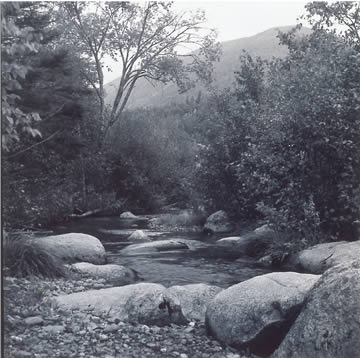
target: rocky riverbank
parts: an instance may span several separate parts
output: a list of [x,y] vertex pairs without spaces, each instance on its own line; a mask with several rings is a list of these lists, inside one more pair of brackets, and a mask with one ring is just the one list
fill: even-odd
[[188,357],[211,358],[248,358],[253,356],[222,345],[217,341],[206,335],[204,324],[197,322],[191,322],[187,325],[181,326],[173,324],[163,327],[131,324],[119,321],[105,314],[99,315],[90,310],[85,312],[54,309],[50,302],[55,296],[94,289],[104,288],[108,285],[101,279],[82,278],[74,275],[70,279],[40,280],[35,278],[27,279],[4,277],[4,352],[6,358],[16,358],[27,357],[42,358],[55,357],[59,358],[82,357],[90,358],[101,357],[108,358],[122,357],[175,357],[184,358]]

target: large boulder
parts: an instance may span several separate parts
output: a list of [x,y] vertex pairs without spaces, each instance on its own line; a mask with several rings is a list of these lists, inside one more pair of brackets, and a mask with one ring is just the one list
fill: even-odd
[[182,312],[186,318],[191,321],[195,320],[204,322],[206,309],[209,303],[219,292],[223,290],[222,288],[216,286],[212,286],[204,284],[189,284],[191,285],[179,286],[173,286],[167,289],[165,293],[166,299],[171,302],[175,302],[181,306]]
[[300,311],[307,293],[320,277],[316,275],[302,274],[291,272],[283,272],[281,273],[272,273],[256,277],[233,286],[219,293],[209,304],[206,313],[206,323],[208,331],[218,339],[225,343],[240,349],[248,349],[259,356],[266,356],[272,353],[281,342],[289,328],[296,318]]
[[98,315],[106,314],[121,321],[127,321],[133,323],[151,324],[164,325],[172,323],[176,323],[181,324],[186,322],[181,313],[181,307],[171,306],[164,296],[165,291],[165,287],[161,285],[152,283],[139,283],[120,287],[116,287],[97,290],[92,290],[59,296],[53,299],[53,304],[56,308],[70,311],[74,310],[87,311],[91,310]]
[[149,237],[143,232],[145,231],[139,230],[135,230],[127,239],[128,241],[135,242],[147,242],[151,241]]
[[122,212],[124,213],[120,214],[120,218],[123,219],[137,219],[139,218],[132,213],[128,211],[126,212]]
[[289,264],[296,268],[298,270],[314,273],[324,273],[328,268],[360,258],[360,240],[353,242],[348,242],[344,241],[320,244],[314,246],[304,250],[290,258]]
[[130,284],[135,282],[138,277],[135,271],[120,265],[113,264],[101,265],[95,265],[90,263],[82,262],[80,263],[76,263],[71,265],[72,270],[81,274],[95,278],[100,278],[104,279],[109,283],[120,286]]
[[275,358],[301,358],[305,357],[328,358],[342,358],[359,357],[360,347],[360,259],[346,264],[336,266],[325,272],[309,293],[305,306],[280,346],[271,357]]
[[262,256],[266,251],[266,250],[274,239],[275,234],[273,230],[266,225],[265,225],[251,232],[245,234],[241,236],[228,237],[220,239],[216,243],[217,245],[222,247],[229,248],[234,252],[251,256]]
[[234,230],[234,226],[230,221],[228,216],[226,212],[222,210],[221,210],[212,214],[208,217],[204,226],[204,231],[212,233],[223,233],[230,232]]
[[122,254],[130,255],[134,255],[151,253],[155,253],[163,251],[176,250],[186,250],[190,248],[185,243],[180,240],[175,240],[171,239],[169,240],[160,240],[147,243],[136,244],[130,245],[121,250]]
[[38,246],[46,250],[50,253],[66,262],[70,263],[82,261],[98,264],[102,264],[106,262],[106,256],[104,247],[100,241],[100,240],[93,236],[81,233],[69,233],[66,234],[36,238],[34,239],[34,243]]

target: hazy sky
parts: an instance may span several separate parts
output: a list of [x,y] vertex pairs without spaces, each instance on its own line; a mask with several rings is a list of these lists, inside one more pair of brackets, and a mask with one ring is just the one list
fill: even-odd
[[[297,18],[305,12],[304,7],[307,2],[289,1],[276,2],[268,1],[199,1],[190,2],[177,0],[173,6],[174,11],[187,10],[193,10],[200,8],[205,10],[208,21],[207,27],[218,29],[218,41],[225,41],[254,35],[258,33],[273,27],[280,26],[293,25],[297,23]],[[117,77],[116,66],[109,63],[114,71],[105,74],[105,82],[111,81]]]

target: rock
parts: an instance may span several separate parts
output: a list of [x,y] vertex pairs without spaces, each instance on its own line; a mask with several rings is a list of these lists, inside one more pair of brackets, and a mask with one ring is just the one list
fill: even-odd
[[23,358],[32,357],[32,353],[26,351],[20,350],[13,352],[13,357],[16,358]]
[[280,273],[272,273],[256,277],[233,286],[219,293],[209,304],[206,313],[206,325],[209,332],[222,342],[241,349],[248,349],[257,355],[266,356],[272,353],[277,347],[296,318],[300,311],[307,293],[320,277],[316,275],[302,274],[291,272],[282,272]]
[[104,330],[105,333],[112,333],[118,331],[120,327],[117,324],[113,323],[115,324],[111,324],[105,327]]
[[270,268],[274,265],[272,256],[270,255],[266,255],[262,257],[258,260],[258,262],[259,264],[266,268]]
[[90,262],[96,264],[103,264],[106,260],[105,250],[101,242],[95,237],[90,235],[79,233],[70,233],[66,234],[44,237],[33,239],[34,243],[40,247],[46,250],[51,254],[58,257],[63,260],[71,263],[81,261]]
[[132,255],[156,252],[174,250],[179,250],[190,249],[182,240],[158,240],[153,242],[137,244],[130,245],[121,250],[121,254]]
[[230,221],[226,212],[221,210],[216,212],[212,214],[208,217],[204,226],[204,231],[210,232],[213,233],[224,233],[233,231],[234,227],[232,223]]
[[305,357],[328,358],[336,357],[336,358],[359,357],[360,348],[360,259],[349,263],[336,266],[325,272],[309,293],[306,304],[280,346],[271,357],[273,358],[300,358]]
[[348,242],[344,241],[329,243],[319,244],[304,250],[290,258],[289,262],[290,266],[294,266],[297,270],[301,270],[312,273],[323,273],[329,268],[339,264],[346,263],[359,258],[360,256],[360,240],[353,242]]
[[65,331],[65,327],[61,325],[47,325],[49,326],[44,326],[42,330],[47,333],[50,334],[57,334],[61,333]]
[[152,283],[140,283],[119,287],[115,287],[97,290],[93,290],[65,295],[58,296],[53,299],[53,305],[58,308],[69,311],[74,310],[86,311],[91,310],[98,315],[105,313],[122,321],[128,321],[134,323],[165,325],[171,323],[176,323],[181,324],[185,321],[181,314],[180,307],[171,306],[166,300],[164,295],[165,287],[161,285]]
[[131,234],[127,239],[129,241],[143,242],[147,242],[151,241],[149,237],[141,230],[137,230]]
[[[118,285],[125,285],[133,283],[137,280],[138,277],[135,271],[120,265],[113,264],[101,265],[96,265],[89,263],[82,262],[80,263],[72,264],[71,269],[82,274],[88,275],[93,278],[100,279],[98,278],[104,279],[108,282]],[[102,288],[105,285],[101,282]],[[98,288],[100,283],[100,282],[97,282]]]
[[208,303],[223,289],[216,286],[211,286],[204,284],[189,284],[191,285],[179,286],[172,286],[166,290],[165,295],[166,299],[176,301],[181,307],[182,312],[186,319],[191,321],[196,320],[204,322],[205,318],[205,313]]
[[128,211],[126,212],[122,212],[124,213],[120,214],[120,218],[123,219],[137,219],[139,218],[130,212]]
[[267,248],[268,248],[274,237],[274,231],[268,228],[261,227],[257,229],[242,236],[230,237],[222,238],[215,243],[220,246],[230,248],[240,254],[252,256],[260,256],[264,254]]
[[27,326],[41,325],[45,322],[44,321],[41,316],[35,316],[31,317],[27,317],[24,321]]

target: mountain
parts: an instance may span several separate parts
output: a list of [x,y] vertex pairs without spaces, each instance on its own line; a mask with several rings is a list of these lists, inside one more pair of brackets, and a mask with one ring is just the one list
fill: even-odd
[[[230,87],[234,80],[234,71],[239,70],[239,58],[245,49],[251,56],[259,56],[265,59],[269,59],[273,57],[284,57],[287,53],[287,48],[279,43],[277,36],[279,31],[286,32],[295,26],[287,26],[273,28],[252,36],[224,42],[221,43],[223,52],[220,61],[215,64],[214,69],[214,83],[216,87],[221,88]],[[164,84],[158,82],[155,86],[144,79],[140,79],[136,84],[128,103],[128,108],[148,107],[165,105],[173,103],[180,103],[185,101],[189,97],[196,97],[199,91],[205,92],[205,88],[200,85],[183,94],[179,94],[176,85],[172,83]],[[105,90],[107,94],[106,102],[111,103],[114,99],[116,86],[119,82],[119,77],[105,85]],[[302,28],[300,34],[308,34],[311,30],[307,28]]]

